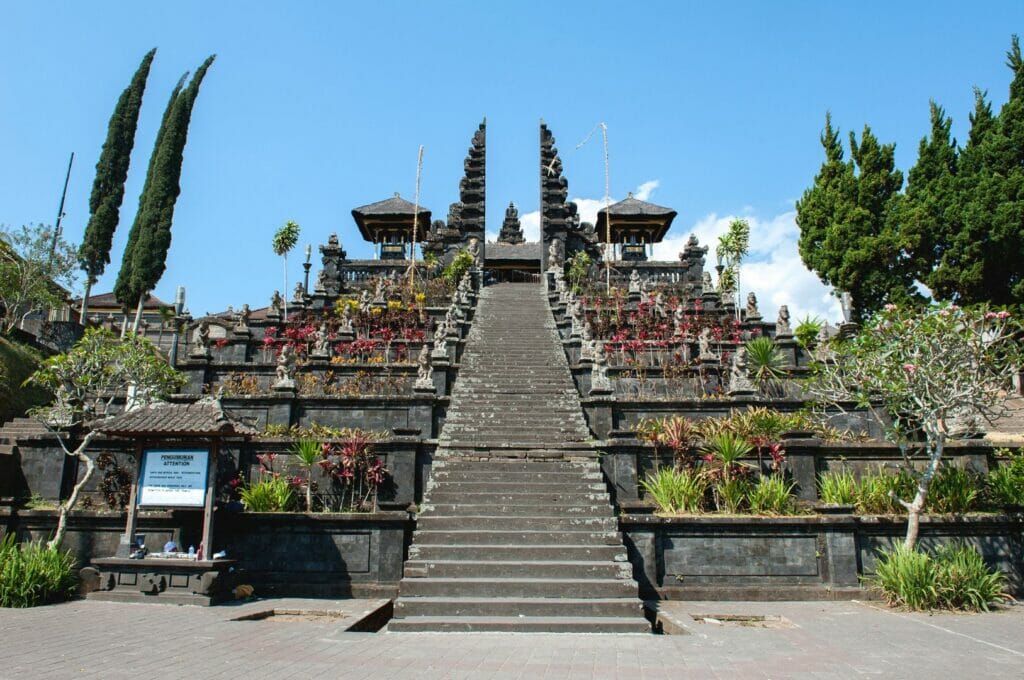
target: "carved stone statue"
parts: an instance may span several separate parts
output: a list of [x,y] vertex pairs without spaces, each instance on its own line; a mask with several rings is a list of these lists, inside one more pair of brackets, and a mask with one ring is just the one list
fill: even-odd
[[320,269],[317,276],[315,287],[315,292],[322,294],[326,292],[326,269]]
[[479,240],[475,237],[470,237],[467,249],[470,255],[472,256],[475,268],[480,267],[480,249]]
[[593,360],[591,367],[591,394],[606,394],[612,392],[612,387],[607,374],[607,355],[605,351],[603,343],[597,343]]
[[418,356],[417,365],[418,363],[417,378],[414,384],[414,390],[419,391],[423,391],[427,390],[432,391],[435,389],[432,376],[431,356],[430,349],[427,344],[424,344]]
[[714,361],[718,359],[711,347],[712,336],[710,328],[704,327],[698,338],[698,358],[702,361]]
[[839,293],[842,315],[843,315],[844,323],[851,323],[854,321],[853,316],[853,304],[852,295],[848,292],[843,292]]
[[200,321],[193,335],[193,347],[190,353],[191,356],[200,357],[209,357],[210,353],[209,349],[210,345],[210,325],[208,320],[204,319]]
[[784,304],[779,306],[778,317],[776,323],[776,336],[792,336],[792,331],[790,323],[790,313],[787,305]]
[[382,304],[386,304],[386,280],[384,276],[379,276],[376,282],[372,303],[377,305]]
[[351,309],[349,305],[346,304],[342,313],[342,317],[339,332],[343,334],[353,334],[354,332]]
[[595,354],[595,341],[593,335],[592,325],[590,321],[586,321],[583,325],[581,341],[580,361],[593,361]]
[[278,318],[282,316],[284,300],[279,291],[275,290],[271,296],[270,307],[268,314],[269,317],[274,317]]
[[733,355],[730,367],[730,380],[728,393],[731,395],[736,394],[748,394],[753,393],[754,389],[747,372],[748,367],[747,365],[746,350],[745,346],[740,345]]
[[435,358],[447,358],[447,349],[446,340],[448,331],[445,320],[443,320],[437,324],[433,337],[433,351],[432,356]]
[[361,293],[359,300],[359,308],[360,312],[368,313],[371,305],[371,300],[370,295],[368,291],[364,289]]
[[548,251],[548,269],[552,269],[561,268],[562,265],[560,245],[560,239],[554,238],[550,243]]
[[274,388],[288,389],[295,388],[294,378],[296,367],[296,358],[294,348],[289,344],[285,344],[282,348],[277,360],[276,371],[276,375],[277,379],[274,385]]
[[683,305],[679,303],[673,311],[673,335],[677,337],[683,337],[686,333],[686,329],[684,328],[685,320]]
[[238,316],[234,330],[236,332],[240,332],[244,333],[249,331],[249,321],[251,312],[248,304],[243,304]]
[[655,316],[663,319],[667,317],[667,313],[664,295],[660,292],[658,292],[655,297],[653,305],[653,312]]
[[323,321],[316,332],[316,339],[314,345],[314,354],[320,356],[327,356],[329,353],[329,335],[326,322]]
[[641,293],[642,289],[642,283],[641,278],[637,270],[633,268],[629,278],[628,293]]
[[571,327],[570,337],[580,337],[583,332],[583,327],[585,322],[582,305],[578,300],[573,299],[570,307]]
[[753,321],[759,320],[762,318],[758,307],[758,303],[756,295],[754,292],[749,292],[747,297],[746,308],[746,319]]
[[715,291],[710,272],[704,271],[702,274],[702,293],[705,294],[714,293]]
[[300,304],[304,303],[305,299],[305,291],[302,282],[297,282],[294,289],[293,294],[293,302]]

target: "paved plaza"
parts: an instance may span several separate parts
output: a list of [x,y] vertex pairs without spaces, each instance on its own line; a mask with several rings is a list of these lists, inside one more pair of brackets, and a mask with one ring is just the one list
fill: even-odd
[[[263,600],[242,605],[207,608],[83,601],[26,610],[0,610],[0,679],[22,680],[29,678],[315,678],[842,678],[875,677],[912,678],[1024,678],[1024,606],[1009,607],[987,615],[896,613],[876,603],[845,602],[759,603],[662,603],[662,613],[674,635],[355,633],[344,629],[376,604],[370,601]],[[230,620],[268,610],[319,610],[333,612],[333,617],[273,617],[259,622]],[[729,619],[736,615],[768,618],[763,627],[742,626]]]

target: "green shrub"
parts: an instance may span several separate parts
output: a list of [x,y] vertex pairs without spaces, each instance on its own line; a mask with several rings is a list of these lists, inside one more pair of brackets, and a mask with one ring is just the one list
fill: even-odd
[[254,512],[282,512],[291,510],[295,503],[295,495],[293,487],[285,477],[275,476],[269,476],[247,487],[241,489],[240,496],[246,510]]
[[823,503],[837,505],[852,505],[856,503],[857,497],[857,483],[852,473],[847,470],[836,470],[826,472],[820,475],[818,481],[818,488],[819,498]]
[[738,477],[722,479],[714,486],[717,510],[731,514],[736,514],[740,512],[747,497],[750,485],[746,479]]
[[47,390],[35,384],[23,384],[39,367],[43,356],[35,349],[5,337],[0,337],[0,423],[24,415],[32,408],[48,404],[52,397]]
[[1006,463],[997,466],[990,470],[987,481],[987,485],[993,502],[999,507],[1024,505],[1024,455],[1009,456]]
[[680,513],[698,513],[702,511],[705,497],[709,486],[706,475],[701,470],[679,470],[664,468],[653,475],[649,475],[641,484],[645,490],[657,504],[661,512],[673,514]]
[[46,548],[40,543],[29,543],[20,545],[16,542],[14,534],[8,534],[0,544],[0,607],[29,607],[63,601],[72,596],[77,589],[77,578],[74,571],[75,559],[70,552]]
[[772,514],[779,515],[792,513],[795,507],[792,494],[795,485],[780,476],[772,475],[770,476],[761,476],[756,484],[749,490],[747,498],[751,511],[756,514]]
[[865,514],[899,514],[906,511],[893,496],[906,500],[913,494],[916,488],[915,480],[907,471],[902,470],[895,474],[889,473],[880,467],[873,473],[869,473],[862,476],[858,484],[855,504],[858,512]]
[[930,510],[937,513],[964,513],[973,509],[981,487],[981,480],[979,476],[962,469],[950,466],[944,466],[934,477],[930,486],[927,500],[927,504]]
[[937,578],[938,574],[935,563],[927,553],[905,548],[901,543],[891,551],[879,551],[875,576],[869,579],[870,583],[882,592],[889,604],[893,606],[902,606],[915,610],[926,610],[935,608],[939,601],[939,593],[937,587]]
[[990,604],[1007,599],[1005,593],[1005,577],[1002,572],[988,569],[978,551],[966,545],[947,544],[936,550],[935,556],[938,572],[937,577],[940,605],[946,608],[975,611],[982,610],[988,611]]
[[906,548],[901,544],[892,550],[879,552],[875,576],[865,580],[881,591],[890,605],[906,607],[915,610],[945,609],[988,610],[990,605],[1008,599],[1004,592],[1005,578],[1001,572],[989,570],[976,550],[968,546],[950,544],[940,547],[932,556],[925,552]]
[[467,249],[461,249],[456,254],[452,260],[443,270],[441,276],[449,288],[450,291],[454,291],[466,272],[470,270],[475,264],[473,257]]

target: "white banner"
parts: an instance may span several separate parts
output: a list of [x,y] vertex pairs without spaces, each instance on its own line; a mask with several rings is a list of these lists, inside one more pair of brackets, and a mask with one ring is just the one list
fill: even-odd
[[205,500],[209,452],[203,449],[146,449],[144,453],[138,505],[203,507]]

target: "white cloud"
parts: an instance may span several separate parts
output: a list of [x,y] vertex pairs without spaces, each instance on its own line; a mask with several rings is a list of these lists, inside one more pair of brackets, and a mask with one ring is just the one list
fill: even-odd
[[760,308],[766,319],[774,319],[780,305],[787,304],[794,320],[809,314],[835,322],[841,318],[840,306],[827,287],[803,265],[797,250],[798,228],[795,222],[795,211],[788,211],[766,220],[751,214],[718,216],[715,212],[701,219],[689,229],[674,227],[664,241],[654,246],[654,260],[676,260],[691,233],[696,235],[701,244],[709,247],[706,267],[712,271],[716,262],[714,252],[718,237],[725,233],[730,223],[739,216],[745,218],[751,226],[750,253],[741,267],[741,285],[744,295],[752,290],[757,294]]
[[643,201],[649,200],[653,193],[660,185],[660,180],[651,180],[641,184],[633,193],[636,198]]

